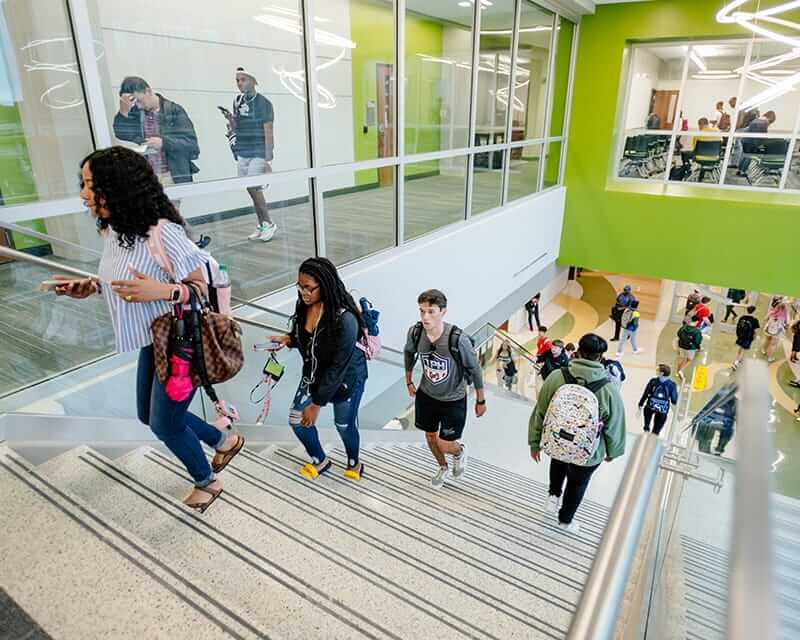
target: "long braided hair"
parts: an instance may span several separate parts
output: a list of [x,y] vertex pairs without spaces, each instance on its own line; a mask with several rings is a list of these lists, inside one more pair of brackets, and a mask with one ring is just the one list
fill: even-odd
[[[300,266],[299,273],[310,276],[318,283],[321,300],[323,304],[323,314],[320,320],[320,328],[326,329],[329,333],[335,330],[340,310],[350,311],[355,317],[359,326],[359,337],[367,330],[359,308],[343,283],[333,263],[326,258],[320,257],[306,259]],[[308,309],[298,291],[298,297],[293,318],[294,327],[305,325]]]

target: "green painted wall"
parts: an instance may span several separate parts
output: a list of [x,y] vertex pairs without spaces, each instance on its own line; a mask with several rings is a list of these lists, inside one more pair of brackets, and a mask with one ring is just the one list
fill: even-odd
[[649,186],[608,183],[624,48],[628,40],[695,38],[743,35],[744,28],[717,24],[714,16],[723,3],[697,0],[660,0],[656,2],[641,2],[598,6],[595,15],[582,17],[571,118],[566,181],[568,189],[560,262],[593,268],[800,296],[800,280],[797,276],[797,243],[800,236],[800,197],[786,194],[731,191],[685,186],[679,196],[641,192]]
[[[391,6],[385,3],[368,0],[351,0],[350,8],[351,38],[357,45],[352,52],[352,72],[354,147],[356,161],[378,158],[378,127],[371,127],[364,134],[363,127],[367,102],[372,100],[377,102],[377,64],[393,64],[394,27]],[[420,65],[417,53],[425,53],[432,56],[441,56],[443,44],[443,30],[440,23],[409,14],[406,18],[406,54],[408,82],[406,100],[408,108],[406,116],[409,122],[426,122],[432,129],[440,124],[438,90],[442,67],[437,64]],[[435,133],[430,132],[417,144],[420,152],[439,150],[439,132],[436,128]],[[377,170],[367,170],[356,173],[356,185],[377,183]],[[408,175],[429,171],[429,167],[407,166]]]
[[[32,174],[27,144],[18,108],[14,106],[0,106],[0,141],[0,189],[6,206],[33,202],[38,199],[35,181]],[[43,241],[12,231],[12,238],[15,248],[22,250],[44,245]],[[21,224],[41,232],[47,231],[43,220],[35,220]]]

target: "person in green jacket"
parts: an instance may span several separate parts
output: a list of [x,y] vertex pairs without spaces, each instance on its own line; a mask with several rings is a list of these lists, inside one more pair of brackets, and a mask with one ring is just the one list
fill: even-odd
[[677,366],[677,375],[683,382],[685,379],[684,371],[694,359],[698,351],[701,347],[703,339],[702,333],[699,329],[685,320],[677,334],[679,352]]
[[[617,385],[607,384],[597,391],[600,418],[605,426],[597,449],[584,467],[551,458],[549,471],[550,481],[549,493],[546,509],[549,513],[558,513],[559,526],[572,533],[579,532],[579,524],[572,520],[581,502],[592,475],[604,459],[607,463],[624,454],[626,430],[624,404]],[[581,382],[590,383],[607,376],[601,360],[608,347],[607,343],[601,336],[589,333],[580,338],[577,355],[568,365],[569,372]],[[532,459],[538,463],[541,455],[541,443],[544,419],[551,401],[557,389],[566,383],[561,369],[557,370],[548,377],[539,393],[536,405],[530,419],[528,438]]]

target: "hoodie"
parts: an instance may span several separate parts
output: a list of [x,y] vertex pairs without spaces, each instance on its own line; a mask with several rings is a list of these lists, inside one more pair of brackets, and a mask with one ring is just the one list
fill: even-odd
[[[624,405],[618,387],[613,384],[607,384],[597,392],[600,417],[604,424],[603,436],[600,440],[597,450],[585,466],[593,466],[599,464],[606,458],[614,459],[624,454],[626,430]],[[529,421],[528,441],[532,453],[540,451],[540,446],[544,419],[551,400],[557,389],[564,384],[562,369],[553,372],[547,379],[540,390],[536,405]],[[608,376],[604,366],[599,362],[576,358],[570,361],[568,367],[573,376],[583,381],[591,382]]]

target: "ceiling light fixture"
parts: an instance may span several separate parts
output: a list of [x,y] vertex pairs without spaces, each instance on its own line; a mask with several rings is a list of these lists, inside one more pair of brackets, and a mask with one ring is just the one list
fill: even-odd
[[800,72],[788,77],[774,85],[748,99],[740,106],[740,110],[746,110],[760,106],[793,90],[795,86],[800,80]]
[[796,8],[800,6],[800,2],[795,0],[762,10],[754,12],[738,11],[736,10],[750,0],[734,0],[720,10],[716,16],[718,22],[726,24],[737,24],[754,33],[768,38],[774,41],[783,43],[793,47],[800,47],[800,39],[792,37],[757,24],[759,22],[764,22],[772,25],[776,25],[800,31],[800,25],[790,21],[774,17]]
[[698,54],[695,50],[692,50],[690,54],[690,58],[697,66],[701,72],[708,71],[704,61]]

